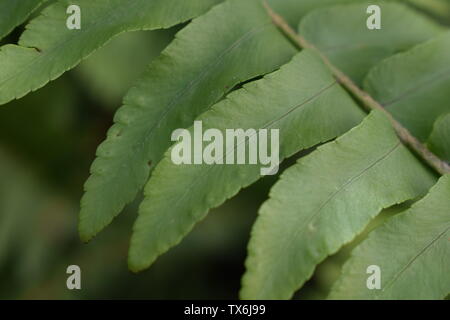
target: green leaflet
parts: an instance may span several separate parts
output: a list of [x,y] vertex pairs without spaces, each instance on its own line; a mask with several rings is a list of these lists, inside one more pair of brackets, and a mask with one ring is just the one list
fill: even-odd
[[449,113],[442,116],[437,119],[434,125],[433,130],[428,140],[428,146],[430,150],[443,159],[450,162],[450,113]]
[[[450,276],[449,272],[450,258],[450,174],[442,177],[426,197],[416,203],[408,210],[390,219],[383,225],[372,232],[367,239],[354,250],[350,259],[344,266],[341,277],[336,283],[331,292],[329,299],[403,299],[444,299],[450,292]],[[366,283],[369,276],[366,272],[367,268],[372,265],[380,266],[381,276],[381,289],[368,289]]]
[[172,43],[150,67],[125,98],[124,106],[119,109],[115,117],[115,125],[109,130],[107,139],[98,147],[96,159],[91,168],[91,175],[85,186],[86,192],[81,201],[80,226],[79,226],[81,238],[86,241],[91,238],[111,221],[123,208],[128,202],[132,201],[144,185],[152,168],[158,163],[169,146],[171,133],[175,129],[189,126],[198,115],[220,99],[238,83],[272,71],[289,60],[297,51],[272,24],[259,0],[232,0],[215,7],[211,11],[195,20],[180,32]]
[[372,112],[361,125],[336,140],[321,147],[309,156],[300,159],[297,164],[286,170],[270,192],[270,199],[261,207],[259,216],[254,225],[249,244],[246,265],[247,271],[243,278],[241,296],[245,299],[288,299],[310,278],[317,264],[354,238],[383,209],[424,194],[433,183],[435,179],[409,151],[401,144],[387,119],[379,112]]
[[[204,131],[210,128],[218,128],[222,133],[226,129],[236,128],[247,129],[279,129],[280,149],[280,160],[285,158],[301,150],[331,139],[348,130],[360,122],[363,116],[362,111],[336,82],[320,59],[309,51],[303,51],[279,71],[269,75],[261,80],[245,85],[243,89],[234,92],[197,119],[203,122]],[[145,269],[161,254],[179,242],[192,229],[195,224],[206,216],[208,210],[219,205],[245,187],[261,178],[260,165],[175,165],[171,159],[172,147],[156,168],[145,189],[145,198],[141,205],[138,218],[134,227],[129,256],[129,266],[134,271]],[[233,147],[227,147],[223,154],[234,152]]]
[[317,9],[328,6],[333,5],[342,4],[362,1],[360,0],[300,0],[266,0],[270,7],[272,8],[286,20],[290,24],[295,27],[298,25],[302,18],[310,12]]
[[[427,40],[441,32],[444,29],[431,20],[404,5],[397,3],[389,3],[372,1],[362,3],[334,6],[317,10],[311,13],[302,20],[298,32],[305,37],[309,42],[313,44],[323,53],[339,68],[359,85],[370,68],[383,59],[399,51],[405,50]],[[369,30],[365,22],[369,16],[365,11],[370,4],[376,4],[381,7],[382,17],[381,30]]]
[[[62,0],[53,4],[44,10],[40,16],[29,23],[19,42],[19,46],[15,45],[6,45],[0,48],[0,104],[4,104],[15,98],[20,98],[28,93],[41,87],[76,65],[84,58],[103,45],[114,36],[122,32],[129,31],[166,28],[187,20],[203,13],[222,0],[95,0]],[[66,12],[69,5],[79,5],[81,9],[81,30],[69,30],[66,26],[66,21],[69,16]]]
[[24,22],[33,11],[38,8],[40,4],[46,0],[19,0],[21,1],[13,0],[0,0],[0,39],[1,39],[8,34],[17,26]]
[[365,80],[365,88],[373,97],[384,105],[388,111],[418,138],[424,142],[431,133],[434,121],[441,115],[450,111],[450,106],[447,102],[450,98],[450,93],[448,89],[450,85],[450,31],[439,36],[404,53],[398,54],[383,61],[372,69]]

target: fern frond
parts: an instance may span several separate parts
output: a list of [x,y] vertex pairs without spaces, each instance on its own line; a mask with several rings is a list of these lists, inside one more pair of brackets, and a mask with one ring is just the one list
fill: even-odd
[[336,140],[318,148],[315,152],[308,156],[300,159],[298,163],[286,170],[270,192],[270,198],[262,207],[253,228],[248,250],[248,257],[246,263],[247,271],[243,278],[241,296],[245,299],[288,299],[310,278],[316,265],[350,241],[365,228],[370,221],[383,209],[402,202],[425,194],[436,179],[428,171],[400,142],[386,117],[380,111],[374,111],[357,127]]
[[[280,160],[285,158],[301,150],[331,139],[355,126],[363,118],[363,113],[337,83],[317,56],[308,51],[303,51],[279,71],[267,76],[261,80],[247,85],[242,89],[232,94],[200,117],[204,128],[216,128],[224,132],[228,128],[279,129],[280,149]],[[132,270],[138,271],[148,267],[160,254],[179,242],[210,209],[219,205],[245,187],[261,178],[260,165],[175,165],[170,158],[170,149],[164,159],[155,170],[145,189],[145,198],[140,208],[138,218],[135,224],[130,249],[129,263]],[[233,151],[234,147],[225,147],[224,155]]]
[[91,175],[85,185],[86,192],[82,199],[79,227],[81,238],[86,241],[90,239],[112,221],[125,205],[133,200],[144,185],[151,171],[160,160],[170,144],[170,137],[173,130],[190,126],[197,116],[219,100],[237,84],[272,71],[289,60],[295,53],[295,49],[272,24],[259,0],[242,1],[238,0],[231,0],[213,8],[210,12],[196,19],[178,34],[172,43],[150,67],[125,97],[124,104],[115,115],[115,123],[108,133],[107,139],[98,147],[96,159],[91,168]]

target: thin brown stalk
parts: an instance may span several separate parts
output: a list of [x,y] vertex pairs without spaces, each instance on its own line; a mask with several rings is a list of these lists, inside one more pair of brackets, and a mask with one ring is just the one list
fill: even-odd
[[345,74],[341,70],[334,66],[328,58],[317,48],[303,37],[295,32],[283,18],[279,15],[265,2],[263,3],[274,24],[294,43],[301,49],[309,49],[315,51],[329,68],[337,81],[359,100],[368,111],[377,110],[381,111],[387,115],[402,143],[411,149],[433,169],[438,173],[442,175],[450,173],[450,165],[441,159],[432,152],[422,143],[415,137],[400,123],[378,102],[366,92],[360,88]]

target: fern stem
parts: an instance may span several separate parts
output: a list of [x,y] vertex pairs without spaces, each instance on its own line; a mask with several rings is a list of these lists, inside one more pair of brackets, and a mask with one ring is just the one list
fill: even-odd
[[414,136],[399,122],[378,102],[366,92],[360,88],[345,74],[339,69],[333,65],[329,59],[312,44],[308,42],[305,38],[295,32],[283,18],[279,15],[264,1],[264,5],[274,24],[297,46],[301,49],[310,49],[314,51],[320,56],[323,61],[329,68],[338,82],[357,98],[368,111],[379,110],[388,116],[397,134],[402,142],[411,149],[425,162],[438,173],[442,175],[450,173],[450,165],[441,159],[432,152]]

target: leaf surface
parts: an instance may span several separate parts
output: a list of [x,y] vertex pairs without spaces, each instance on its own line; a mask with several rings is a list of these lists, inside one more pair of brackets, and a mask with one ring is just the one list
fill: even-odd
[[439,116],[450,111],[450,106],[448,102],[450,98],[450,54],[450,30],[437,37],[406,52],[395,55],[385,60],[373,68],[366,78],[364,87],[376,100],[383,104],[389,112],[418,138],[424,142],[429,136],[434,123]]
[[[330,59],[332,63],[353,79],[356,83],[360,84],[370,68],[382,60],[398,52],[402,51],[427,40],[441,32],[443,28],[430,19],[401,3],[374,2],[358,1],[358,3],[332,6],[316,10],[305,17],[300,24],[299,33],[315,46]],[[369,30],[367,26],[367,20],[369,16],[366,11],[370,4],[378,4],[381,9],[381,30]]]
[[[337,83],[318,57],[309,51],[303,51],[280,70],[256,82],[245,85],[243,89],[231,94],[224,100],[198,118],[203,123],[203,133],[209,128],[215,128],[224,133],[226,129],[279,129],[280,155],[281,160],[301,150],[331,139],[357,125],[364,115],[359,108]],[[138,218],[135,224],[131,243],[129,260],[130,268],[135,271],[145,269],[161,254],[180,241],[193,227],[199,221],[204,218],[210,209],[219,205],[245,187],[261,178],[261,167],[267,167],[260,164],[221,165],[193,164],[175,165],[171,158],[172,147],[155,170],[145,189],[145,198],[141,205]],[[223,156],[235,151],[236,146],[229,145],[223,148]],[[247,139],[245,145],[249,144]]]
[[302,18],[312,11],[321,8],[332,5],[343,4],[354,2],[358,2],[362,0],[300,0],[267,0],[267,2],[272,9],[276,12],[282,16],[288,23],[294,27],[297,27]]
[[[365,241],[355,248],[349,261],[344,265],[341,277],[336,283],[329,297],[331,299],[393,299],[397,300],[404,299],[416,300],[425,299],[444,299],[450,292],[450,276],[449,272],[450,258],[450,174],[442,177],[425,198],[416,203],[408,210],[388,220],[385,224],[373,231]],[[381,288],[369,290],[366,283],[369,276],[366,269],[373,264],[379,267],[381,272]]]
[[247,270],[243,278],[241,296],[245,299],[288,299],[311,277],[316,265],[350,241],[363,230],[371,220],[383,209],[424,194],[433,183],[435,179],[422,165],[400,142],[390,124],[383,114],[377,111],[370,114],[361,125],[336,140],[318,148],[315,152],[308,156],[300,159],[298,163],[286,170],[271,190],[269,200],[262,205],[259,215],[253,227],[248,249]]
[[1,39],[8,34],[17,26],[24,22],[33,11],[38,8],[40,4],[46,0],[19,0],[21,1],[13,0],[0,0],[0,39]]
[[[128,31],[147,30],[166,28],[188,20],[205,12],[222,0],[95,0],[61,0],[47,7],[40,16],[30,22],[21,37],[18,45],[5,45],[0,48],[0,104],[4,104],[15,98],[19,98],[43,86],[51,80],[58,78],[61,74],[70,69],[117,34]],[[69,5],[78,5],[81,10],[81,30],[69,30],[65,24],[69,16],[66,12]]]
[[215,7],[211,11],[195,20],[180,32],[172,43],[151,65],[143,76],[125,97],[124,104],[115,115],[115,123],[109,131],[107,139],[98,147],[96,159],[91,168],[91,175],[85,185],[86,192],[81,201],[80,228],[81,238],[86,241],[90,239],[111,221],[123,208],[126,204],[132,201],[147,181],[150,172],[159,161],[171,143],[170,137],[173,130],[190,126],[196,117],[220,99],[237,84],[272,71],[289,60],[297,52],[290,42],[275,28],[259,0],[250,1],[232,0]]

